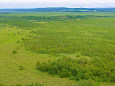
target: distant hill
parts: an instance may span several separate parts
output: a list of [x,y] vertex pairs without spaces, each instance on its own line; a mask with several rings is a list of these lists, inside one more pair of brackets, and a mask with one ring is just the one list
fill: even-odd
[[58,7],[50,7],[48,8],[40,8],[26,9],[0,9],[0,12],[115,12],[115,8],[72,8]]

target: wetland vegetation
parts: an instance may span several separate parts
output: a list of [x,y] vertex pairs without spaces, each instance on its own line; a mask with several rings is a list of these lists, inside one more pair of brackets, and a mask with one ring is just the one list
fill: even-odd
[[50,12],[52,13],[44,12],[45,13],[39,12],[26,12],[28,13],[20,12],[10,12],[10,14],[5,13],[0,13],[0,82],[0,86],[7,85],[18,84],[15,86],[33,86],[35,85],[30,83],[41,83],[37,85],[40,86],[95,86],[115,86],[115,23],[115,16],[114,12],[88,12],[90,13],[84,12],[81,13],[77,12],[73,13],[73,12],[67,13],[69,12]]

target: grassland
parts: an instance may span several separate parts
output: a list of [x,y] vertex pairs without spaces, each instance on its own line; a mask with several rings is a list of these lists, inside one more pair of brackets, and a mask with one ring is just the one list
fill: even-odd
[[98,12],[10,12],[8,13],[0,13],[0,15],[11,16],[58,16],[71,15],[92,15],[105,16],[105,15],[108,16],[115,16],[115,13],[114,15],[115,12],[101,12],[102,13]]
[[[115,71],[114,69],[115,53],[115,25],[114,23],[115,17],[114,13],[47,13],[41,13],[35,12],[37,13],[18,13],[4,14],[0,14],[0,83],[3,84],[8,85],[21,83],[22,84],[28,84],[35,83],[37,82],[45,85],[46,86],[71,86],[78,83],[74,80],[70,80],[70,79],[65,77],[63,78],[58,77],[60,76],[54,75],[50,75],[49,73],[45,72],[40,72],[42,71],[36,69],[36,64],[39,60],[40,63],[45,62],[57,60],[62,58],[63,57],[68,57],[75,60],[79,58],[85,58],[89,60],[93,58],[107,58],[107,60],[112,64],[107,68],[112,67],[112,71],[109,73],[114,75]],[[101,86],[114,86],[114,82],[101,82]],[[101,61],[105,63],[102,64],[107,64],[107,61]]]

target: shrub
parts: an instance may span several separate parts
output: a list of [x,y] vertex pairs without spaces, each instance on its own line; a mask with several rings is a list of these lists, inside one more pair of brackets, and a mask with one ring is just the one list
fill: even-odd
[[24,70],[24,67],[23,66],[19,66],[19,70]]
[[44,72],[47,71],[47,66],[46,62],[42,62],[44,63],[41,63],[39,68],[36,69],[39,69]]
[[17,52],[18,51],[14,50],[13,49],[12,54],[17,54]]
[[24,86],[21,84],[16,84],[16,86]]
[[1,84],[0,84],[0,86],[5,86]]
[[41,68],[40,67],[40,63],[41,62],[37,61],[36,66],[37,69]]
[[80,57],[80,55],[76,55],[76,57]]
[[[104,58],[106,59],[100,58],[93,58],[89,61],[85,58],[81,58],[77,59],[77,60],[66,57],[65,57],[63,58],[62,58],[58,60],[52,62],[50,61],[41,63],[39,62],[38,61],[36,65],[37,69],[38,69],[44,72],[48,72],[50,74],[56,74],[63,78],[63,77],[67,77],[73,80],[78,80],[76,81],[83,79],[83,80],[87,80],[91,79],[101,81],[107,81],[105,82],[109,81],[114,82],[115,80],[114,69],[114,65],[109,62],[111,60]],[[106,62],[107,60],[108,62],[108,63]]]
[[48,68],[48,72],[51,74],[56,74],[58,72],[58,68],[57,65],[52,65],[52,66]]

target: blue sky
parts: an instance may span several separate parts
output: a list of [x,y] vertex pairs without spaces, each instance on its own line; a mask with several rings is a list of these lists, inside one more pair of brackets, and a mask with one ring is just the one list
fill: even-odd
[[46,7],[70,7],[73,8],[71,7],[79,8],[77,7],[92,8],[100,8],[100,7],[102,8],[113,7],[111,8],[115,7],[115,0],[0,0],[0,9],[5,8],[38,8],[43,7],[41,8]]

